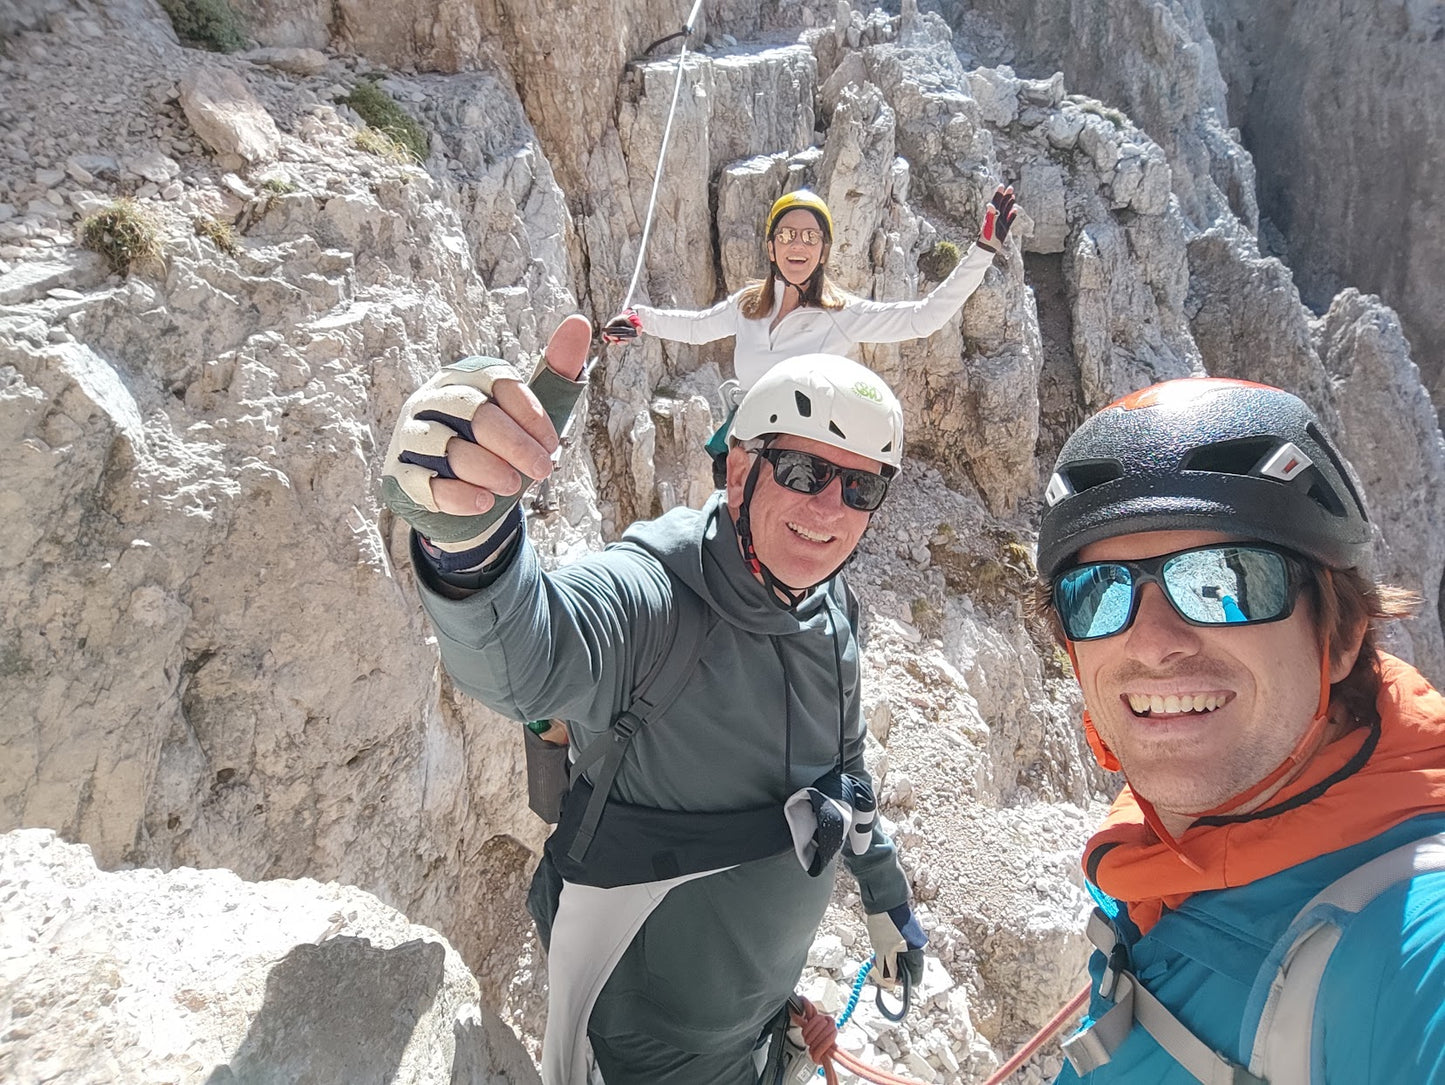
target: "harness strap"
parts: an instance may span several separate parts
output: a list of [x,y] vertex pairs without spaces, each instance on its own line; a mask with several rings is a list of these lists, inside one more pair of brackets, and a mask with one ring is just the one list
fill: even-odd
[[675,578],[670,578],[673,585],[673,610],[676,620],[672,643],[659,657],[637,688],[631,705],[614,719],[608,733],[589,744],[573,766],[573,778],[597,765],[596,773],[589,773],[593,789],[567,857],[578,865],[582,862],[594,838],[613,783],[632,740],[641,729],[670,707],[690,679],[707,633],[706,606],[690,589]]
[[1311,1078],[1313,1021],[1317,995],[1328,960],[1343,933],[1344,923],[1391,887],[1421,873],[1445,870],[1445,832],[1402,845],[1352,870],[1323,889],[1297,915],[1262,968],[1248,1005],[1255,1004],[1265,977],[1269,977],[1268,993],[1258,1017],[1249,1067],[1275,1085],[1307,1085]]
[[1100,993],[1113,1000],[1113,1006],[1089,1026],[1062,1044],[1065,1055],[1081,1077],[1109,1062],[1137,1022],[1177,1063],[1204,1085],[1269,1085],[1265,1080],[1220,1055],[1202,1041],[1144,986],[1124,964],[1125,958],[1110,923],[1097,908],[1091,915],[1086,930],[1090,940],[1110,958],[1100,984]]
[[[1205,1045],[1126,968],[1127,955],[1107,918],[1096,908],[1085,927],[1090,941],[1110,958],[1098,989],[1115,1004],[1092,1024],[1062,1044],[1067,1058],[1081,1076],[1107,1063],[1136,1023],[1145,1028],[1170,1056],[1204,1085],[1308,1085],[1312,1078],[1312,1038],[1316,1002],[1324,971],[1350,917],[1356,914],[1391,887],[1422,873],[1445,870],[1445,837],[1444,833],[1409,842],[1349,871],[1319,892],[1295,917],[1259,971],[1245,1011],[1245,1021],[1256,1021],[1248,1069],[1238,1066]],[[1249,1010],[1263,1004],[1256,1016]]]

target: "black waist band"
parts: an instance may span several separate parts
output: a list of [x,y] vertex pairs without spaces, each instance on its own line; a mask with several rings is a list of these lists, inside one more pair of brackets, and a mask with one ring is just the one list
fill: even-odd
[[663,880],[771,857],[793,848],[793,841],[781,805],[729,812],[699,813],[669,811],[623,803],[612,797],[606,802],[596,835],[581,862],[572,861],[567,854],[593,790],[584,776],[576,781],[564,799],[558,825],[545,847],[561,876],[570,882],[606,888]]

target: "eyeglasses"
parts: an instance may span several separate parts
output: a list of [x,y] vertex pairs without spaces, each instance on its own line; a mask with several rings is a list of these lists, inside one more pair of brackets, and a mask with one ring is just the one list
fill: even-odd
[[871,513],[880,507],[888,491],[889,479],[878,473],[860,469],[841,467],[825,459],[799,450],[766,447],[755,451],[772,464],[774,480],[781,486],[798,493],[812,495],[822,492],[836,476],[841,478],[841,498],[846,507]]
[[1076,566],[1057,576],[1053,589],[1053,602],[1067,637],[1076,642],[1110,637],[1130,627],[1137,613],[1142,586],[1151,582],[1158,584],[1174,610],[1188,623],[1200,626],[1257,624],[1282,620],[1291,614],[1305,573],[1297,559],[1277,549],[1261,545],[1215,545],[1188,549],[1137,561],[1097,561]]
[[774,232],[773,239],[776,243],[783,245],[789,245],[800,238],[804,244],[811,247],[819,245],[823,239],[823,234],[821,230],[814,228],[797,229],[790,227],[781,227]]

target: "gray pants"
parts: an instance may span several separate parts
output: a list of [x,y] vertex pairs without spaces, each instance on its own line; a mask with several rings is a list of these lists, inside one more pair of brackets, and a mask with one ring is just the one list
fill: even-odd
[[590,1036],[595,1059],[607,1085],[757,1085],[758,1078],[751,1045],[736,1051],[708,1054],[684,1052],[647,1035],[631,1034],[606,1038]]

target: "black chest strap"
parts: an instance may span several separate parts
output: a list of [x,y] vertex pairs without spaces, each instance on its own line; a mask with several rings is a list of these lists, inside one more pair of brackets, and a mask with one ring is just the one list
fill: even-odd
[[607,733],[590,743],[571,767],[574,781],[587,772],[593,788],[566,856],[573,862],[581,864],[594,838],[611,789],[628,748],[636,734],[671,706],[691,678],[701,653],[708,629],[708,608],[699,596],[676,578],[670,577],[673,588],[673,613],[676,619],[672,641],[634,691],[632,703],[614,719]]

